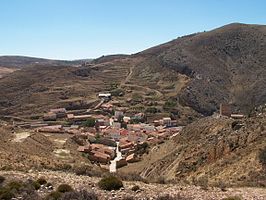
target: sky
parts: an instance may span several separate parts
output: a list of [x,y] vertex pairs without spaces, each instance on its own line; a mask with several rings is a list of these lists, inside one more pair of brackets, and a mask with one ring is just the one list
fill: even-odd
[[197,32],[207,31],[230,23],[237,22],[251,24],[266,24],[266,0],[0,0],[0,55],[20,55],[56,59],[65,59],[69,60],[89,58],[96,58],[103,55],[116,54],[132,54],[174,39],[181,36]]

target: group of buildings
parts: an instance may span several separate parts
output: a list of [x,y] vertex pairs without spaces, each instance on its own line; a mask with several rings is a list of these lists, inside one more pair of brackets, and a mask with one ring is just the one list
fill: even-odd
[[[116,154],[116,148],[118,148],[122,155],[121,159],[117,160],[116,166],[121,167],[129,163],[138,161],[141,157],[141,153],[139,150],[148,146],[159,144],[173,136],[179,133],[182,127],[173,126],[170,119],[160,120],[160,124],[153,124],[143,123],[131,124],[131,117],[127,116],[124,116],[124,113],[120,111],[116,111],[112,117],[108,118],[101,118],[96,119],[95,131],[85,132],[79,134],[85,135],[89,138],[89,142],[87,145],[81,146],[77,150],[83,153],[86,153],[91,161],[98,162],[105,164],[109,164],[111,160],[114,159],[113,155]],[[144,116],[139,114],[136,116]],[[94,148],[96,144],[97,148]],[[107,152],[106,149],[110,149]]]
[[[179,133],[182,127],[177,127],[176,121],[167,117],[159,120],[155,120],[154,123],[145,123],[146,119],[145,114],[141,113],[130,115],[125,115],[124,111],[117,110],[112,112],[112,115],[94,114],[89,113],[78,114],[68,111],[64,108],[59,108],[57,109],[51,109],[48,113],[44,114],[43,119],[45,122],[60,120],[60,121],[65,120],[68,122],[68,126],[54,124],[46,126],[39,127],[35,130],[39,132],[52,133],[64,133],[73,134],[77,137],[87,138],[87,143],[78,147],[77,151],[81,152],[87,156],[92,162],[103,164],[109,164],[117,157],[117,152],[121,152],[121,158],[116,160],[116,167],[121,167],[129,163],[138,161],[143,153],[142,149],[154,145],[159,144]],[[104,110],[112,108],[112,104],[107,101],[101,105],[101,109]],[[88,127],[84,126],[84,122],[91,119],[96,120],[92,127]],[[108,98],[110,97],[105,95],[101,98]]]

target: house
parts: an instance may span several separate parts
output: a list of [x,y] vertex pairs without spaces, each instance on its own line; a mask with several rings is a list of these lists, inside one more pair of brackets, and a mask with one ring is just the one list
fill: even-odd
[[242,114],[231,114],[231,118],[236,119],[240,119],[244,118],[244,115]]
[[129,132],[128,136],[128,140],[132,142],[144,142],[148,137],[145,133],[137,132]]
[[133,143],[129,141],[124,141],[126,142],[120,142],[119,145],[119,149],[121,150],[134,147],[134,144]]
[[90,147],[93,153],[93,151],[95,151],[99,152],[104,153],[110,156],[110,158],[113,158],[115,155],[115,151],[107,146],[102,144],[91,144]]
[[145,122],[146,121],[146,117],[144,113],[139,113],[135,114],[135,115],[131,117],[132,121]]
[[112,127],[117,128],[115,129],[120,129],[121,127],[121,123],[119,122],[113,122]]
[[151,137],[147,139],[148,144],[154,144],[152,145],[159,143],[159,139],[155,137]]
[[74,122],[80,122],[85,121],[92,118],[92,115],[80,115],[68,114],[67,117],[68,120]]
[[67,116],[67,112],[65,108],[58,108],[56,109],[50,109],[50,112],[56,114],[57,118],[63,118]]
[[79,146],[77,150],[77,151],[85,153],[89,153],[91,150],[90,146],[88,145],[84,146]]
[[154,120],[153,124],[154,122],[154,126],[158,126],[162,125],[159,120]]
[[124,113],[121,111],[115,111],[114,115],[115,119],[119,119],[119,118],[124,116]]
[[39,132],[54,133],[63,133],[65,132],[62,126],[63,125],[55,125],[51,126],[45,126],[38,129],[36,130]]
[[95,125],[95,127],[99,128],[101,126],[106,126],[106,123],[104,119],[97,119]]
[[49,112],[43,115],[43,120],[46,121],[56,121],[57,117],[57,115],[56,114],[52,112]]
[[125,137],[128,136],[129,131],[126,129],[121,129],[120,131],[120,135],[121,137]]
[[97,139],[97,143],[105,145],[111,147],[116,147],[116,141],[114,139],[106,137],[102,137]]
[[98,162],[102,163],[107,164],[110,162],[110,156],[104,153],[99,152],[95,151],[93,152],[91,153],[93,154],[89,154],[88,157],[91,161]]
[[150,124],[146,124],[142,123],[143,124],[140,124],[142,130],[145,130],[147,132],[151,132],[155,130],[155,126]]
[[127,127],[128,130],[131,131],[140,131],[142,127],[141,126],[140,124],[128,124]]
[[130,124],[131,118],[130,117],[124,116],[123,119],[124,122],[128,124],[129,122]]
[[228,104],[220,104],[220,116],[224,116],[231,117],[232,111],[231,110],[231,106]]
[[170,117],[166,117],[164,118],[163,119],[163,125],[167,126],[171,126],[171,118]]
[[66,133],[70,134],[77,135],[81,134],[81,131],[77,129],[64,129]]
[[95,142],[96,141],[96,137],[95,134],[88,132],[84,132],[86,133],[80,133],[83,135],[87,136],[88,141],[91,142]]
[[99,93],[98,96],[100,99],[107,101],[111,100],[111,93]]
[[167,132],[163,132],[158,134],[158,139],[164,139],[164,140],[168,138],[168,136],[169,136]]
[[114,128],[113,130],[112,128],[109,134],[109,138],[110,136],[113,140],[118,141],[119,141],[121,136],[120,135],[120,130],[116,128],[117,129]]
[[177,126],[177,120],[171,120],[171,126]]
[[110,126],[113,126],[114,120],[113,116],[112,118],[109,119],[109,122]]
[[88,144],[90,145],[83,146],[79,146],[77,150],[78,150],[79,152],[88,153],[88,158],[92,161],[103,163],[107,164],[107,163],[111,162],[109,161],[115,157],[115,153],[114,149],[112,149],[107,146],[100,144]]
[[131,154],[126,157],[126,161],[129,163],[132,163],[137,161],[137,158],[135,153],[134,153],[132,154]]
[[124,155],[126,155],[131,151],[133,147],[131,147],[127,148],[121,149],[121,153]]
[[106,104],[102,104],[101,107],[103,110],[110,111],[113,109],[113,105],[109,103],[104,103]]

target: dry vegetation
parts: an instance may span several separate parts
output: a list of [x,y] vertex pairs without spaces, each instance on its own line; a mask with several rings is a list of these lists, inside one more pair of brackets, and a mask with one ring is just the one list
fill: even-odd
[[[266,26],[261,26],[238,24],[233,24],[211,31],[182,37],[167,43],[130,56],[123,55],[107,56],[92,61],[89,65],[81,66],[81,62],[53,61],[39,59],[0,57],[0,75],[7,72],[12,72],[0,79],[0,119],[8,119],[7,115],[17,116],[28,119],[39,119],[49,108],[64,107],[71,110],[93,108],[98,102],[96,94],[103,91],[110,91],[114,97],[114,105],[133,113],[140,112],[146,112],[149,121],[166,116],[170,116],[177,121],[179,125],[188,125],[181,133],[171,140],[152,148],[149,154],[145,154],[142,161],[130,165],[120,170],[120,178],[134,181],[134,183],[126,183],[127,192],[137,198],[147,195],[162,195],[161,199],[168,199],[183,192],[179,186],[168,187],[170,183],[187,183],[199,185],[200,189],[196,187],[185,189],[187,191],[193,190],[213,199],[234,198],[234,192],[222,193],[227,191],[227,186],[266,186],[265,167],[265,138],[266,132],[265,115],[257,113],[252,115],[251,111],[255,106],[265,104],[266,88],[265,78],[266,74]],[[66,136],[66,142],[61,146],[53,140],[55,137],[31,132],[28,137],[14,141],[17,133],[21,133],[26,130],[17,129],[0,122],[0,161],[1,173],[12,170],[30,171],[47,169],[74,172],[78,175],[99,176],[103,173],[98,167],[93,168],[89,161],[76,152],[77,144]],[[219,103],[232,103],[235,108],[251,116],[240,121],[236,121],[226,118],[202,117],[211,115],[218,110]],[[61,183],[72,182],[71,186],[75,189],[70,195],[76,198],[82,184],[95,189],[95,180],[91,177],[89,184],[83,177],[68,175]],[[66,155],[54,155],[60,149],[68,150]],[[208,192],[210,186],[218,186],[220,191]],[[139,185],[140,189],[131,190],[136,181],[142,181]],[[200,199],[199,195],[192,193],[188,198]],[[163,189],[173,193],[171,197],[163,193]],[[58,175],[49,171],[55,182]],[[110,193],[100,191],[101,195],[110,197]],[[256,199],[262,199],[266,196],[260,191],[261,196]],[[148,180],[157,184],[144,184]],[[117,193],[124,195],[123,189]],[[241,194],[246,192],[241,190]]]

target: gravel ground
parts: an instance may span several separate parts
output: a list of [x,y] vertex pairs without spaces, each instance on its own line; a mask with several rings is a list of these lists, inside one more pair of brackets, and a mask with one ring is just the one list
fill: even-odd
[[[163,194],[176,195],[178,194],[189,199],[202,200],[219,200],[231,196],[237,196],[244,200],[266,200],[266,189],[260,188],[227,188],[227,191],[223,192],[218,188],[209,188],[208,190],[204,190],[199,187],[195,186],[183,185],[161,184],[146,184],[142,182],[124,182],[124,188],[118,191],[111,191],[109,192],[101,190],[97,187],[97,183],[100,179],[95,177],[82,176],[78,176],[74,174],[70,173],[50,171],[34,172],[27,172],[29,173],[10,171],[0,171],[0,175],[4,176],[8,179],[20,179],[25,180],[29,178],[36,179],[40,177],[44,177],[56,187],[60,184],[66,183],[78,190],[82,189],[91,190],[95,192],[99,197],[100,200],[109,200],[122,199],[129,196],[133,197],[135,199],[151,200]],[[44,196],[50,191],[42,189],[38,192],[42,196]],[[130,189],[135,185],[140,186],[140,190],[135,192]]]

